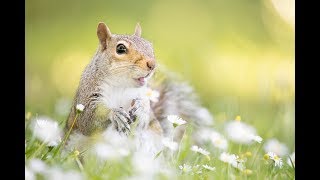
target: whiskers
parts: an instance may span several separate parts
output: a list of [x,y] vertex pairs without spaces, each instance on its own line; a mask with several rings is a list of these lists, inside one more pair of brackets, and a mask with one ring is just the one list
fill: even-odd
[[150,76],[149,74],[152,72],[143,69],[139,66],[138,65],[126,62],[116,62],[111,64],[110,65],[110,66],[102,71],[104,75],[99,78],[100,82],[109,86],[120,87],[135,87],[139,84],[137,84],[137,79],[142,77],[146,77],[148,74],[148,80]]
[[130,73],[129,76],[135,76],[135,75],[139,76],[143,76],[148,74],[148,72],[144,70],[140,67],[138,65],[132,64],[124,64],[120,65],[115,65],[109,69],[107,73],[111,75],[112,76],[117,76],[126,74]]
[[113,67],[111,67],[108,69],[108,73],[112,74],[127,73],[129,69],[130,70],[134,70],[140,68],[133,64],[125,64],[123,65],[113,65]]

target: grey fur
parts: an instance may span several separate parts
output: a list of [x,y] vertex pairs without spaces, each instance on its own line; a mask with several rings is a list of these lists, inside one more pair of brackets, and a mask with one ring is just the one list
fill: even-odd
[[[84,135],[89,136],[94,132],[99,130],[103,130],[112,125],[119,131],[123,131],[126,135],[130,130],[129,125],[133,120],[132,117],[141,115],[137,112],[137,107],[128,113],[121,109],[114,109],[103,105],[99,99],[102,94],[101,84],[106,83],[111,86],[118,86],[114,79],[118,76],[123,76],[122,71],[126,71],[132,73],[140,69],[130,64],[123,65],[123,62],[118,62],[112,54],[115,50],[116,43],[120,40],[124,40],[130,43],[132,49],[136,51],[137,61],[143,59],[155,59],[152,44],[139,36],[139,32],[133,35],[112,35],[111,40],[106,42],[106,50],[100,44],[93,58],[83,71],[68,119],[66,129],[69,129],[76,114],[75,106],[80,103],[84,105],[85,109],[79,116],[73,129]],[[199,100],[193,90],[188,84],[167,77],[161,81],[154,79],[150,83],[152,88],[160,91],[160,98],[158,102],[151,104],[150,118],[154,119],[160,122],[164,135],[167,136],[171,133],[172,125],[166,119],[167,115],[174,114],[179,116],[191,123],[197,126],[210,125],[212,121],[212,117],[208,111],[200,105]],[[103,109],[102,114],[97,112],[98,107]],[[125,66],[126,68],[118,68],[120,71],[113,70],[120,66]],[[177,133],[177,139],[182,133]],[[198,112],[206,112],[205,115]],[[185,129],[181,128],[181,132]]]

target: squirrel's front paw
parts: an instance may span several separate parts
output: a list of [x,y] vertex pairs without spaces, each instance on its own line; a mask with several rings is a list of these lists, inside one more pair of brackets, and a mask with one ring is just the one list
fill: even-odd
[[121,132],[127,135],[129,135],[130,131],[130,124],[133,122],[128,114],[129,113],[126,113],[124,109],[120,108],[116,109],[113,109],[111,116],[111,121],[114,128],[119,132]]
[[146,128],[150,121],[150,102],[146,100],[142,99],[134,99],[132,102],[132,106],[130,107],[129,114],[130,117],[133,121],[138,120],[138,122],[137,127],[142,128]]

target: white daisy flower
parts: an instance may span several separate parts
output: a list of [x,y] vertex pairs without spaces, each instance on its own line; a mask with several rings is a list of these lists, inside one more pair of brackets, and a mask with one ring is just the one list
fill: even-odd
[[197,134],[195,134],[200,143],[205,143],[210,142],[212,143],[214,147],[224,150],[226,150],[228,146],[228,143],[224,136],[210,128],[201,128],[200,130],[195,133]]
[[198,140],[202,143],[210,141],[210,137],[213,131],[211,128],[203,127],[202,128],[195,132],[195,136],[197,137],[197,141]]
[[180,165],[179,168],[181,170],[185,173],[188,173],[192,171],[192,167],[190,165],[184,164],[182,165]]
[[84,109],[85,108],[83,104],[77,104],[76,107],[77,112],[82,112]]
[[197,110],[195,113],[197,118],[198,116],[200,121],[201,119],[201,123],[207,126],[210,126],[214,124],[214,120],[211,114],[207,109],[202,107],[202,108],[197,109]]
[[[295,152],[293,152],[290,156],[291,160],[288,158],[287,159],[287,164],[289,164],[292,168],[292,164],[293,163],[294,167],[295,165]],[[291,164],[291,162],[292,161],[292,162]]]
[[59,127],[58,123],[55,121],[54,121],[47,117],[41,117],[37,119],[36,119],[33,124],[33,131],[34,135],[42,141],[46,143],[47,143],[48,146],[57,146],[61,141],[62,134],[62,130]]
[[68,171],[64,171],[60,168],[56,167],[53,167],[47,171],[45,175],[45,179],[52,180],[62,179],[75,180],[82,180],[85,178],[79,172],[72,170]]
[[36,179],[35,176],[34,172],[33,172],[26,167],[25,168],[25,180],[35,180]]
[[215,171],[216,168],[214,167],[212,167],[206,164],[207,165],[202,165],[203,167],[204,168],[211,171]]
[[266,154],[270,157],[269,158],[273,160],[277,155],[275,155],[277,154],[273,152],[269,152]]
[[121,159],[119,158],[127,156],[129,155],[129,151],[127,149],[123,148],[116,147],[105,143],[97,143],[95,146],[95,151],[98,157],[102,159],[103,160],[108,160]]
[[255,135],[257,136],[252,136],[252,139],[257,142],[260,143],[261,143],[263,139],[259,136]]
[[42,173],[46,171],[48,167],[47,166],[44,162],[39,159],[33,158],[35,159],[31,159],[29,162],[29,167],[33,172],[38,173]]
[[277,156],[276,156],[274,160],[275,164],[275,166],[279,166],[277,167],[282,168],[283,164],[282,159]]
[[273,165],[280,167],[278,168],[282,168],[283,163],[281,158],[279,156],[278,157],[276,153],[272,152],[268,152],[267,154],[271,160],[273,160],[275,164]]
[[225,137],[224,139],[224,136],[219,133],[215,131],[212,131],[211,135],[210,136],[211,141],[214,146],[214,147],[218,148],[222,150],[226,150],[228,146],[228,142],[227,141]]
[[[196,174],[202,174],[202,170],[200,166],[201,165],[196,164],[198,165],[194,165],[192,169],[192,171],[194,171]],[[191,175],[194,175],[194,173],[192,172]]]
[[174,127],[182,125],[188,123],[186,121],[176,115],[168,115],[167,117],[168,121],[170,121],[173,125]]
[[158,102],[159,100],[160,93],[156,90],[152,90],[151,88],[147,88],[146,93],[146,95],[150,101],[154,102]]
[[95,154],[103,160],[118,160],[129,155],[134,141],[128,141],[128,137],[126,137],[126,135],[118,133],[118,132],[111,127],[109,127],[101,134],[102,138],[94,145],[93,152]]
[[256,135],[256,129],[251,126],[245,123],[235,120],[237,121],[232,121],[227,123],[225,127],[225,130],[229,139],[232,141],[236,143],[243,144],[249,144],[253,142],[251,141],[256,141],[260,143],[261,143],[262,139],[261,137]]
[[265,152],[273,152],[280,156],[281,157],[287,155],[289,151],[287,146],[284,144],[278,141],[278,140],[274,138],[272,139],[267,140],[265,144],[264,143],[264,148]]
[[206,156],[207,156],[211,153],[207,151],[206,150],[199,147],[195,145],[193,145],[190,149],[195,152],[197,152]]
[[166,137],[162,139],[162,144],[167,147],[173,151],[176,151],[178,148],[178,143],[170,140],[170,139]]
[[154,154],[152,153],[141,150],[139,150],[133,154],[131,161],[134,167],[134,170],[139,174],[147,175],[150,177],[151,177],[160,171],[160,169],[162,169],[160,162],[162,162],[158,159],[154,160]]
[[224,152],[220,155],[219,159],[224,162],[229,164],[236,168],[237,168],[242,171],[243,169],[244,171],[245,167],[243,163],[244,161],[239,159],[239,156],[238,156],[234,154],[229,154],[225,152]]

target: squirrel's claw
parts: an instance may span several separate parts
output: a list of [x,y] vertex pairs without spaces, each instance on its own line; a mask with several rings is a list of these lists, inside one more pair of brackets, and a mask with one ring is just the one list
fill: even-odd
[[144,99],[137,98],[133,100],[129,111],[129,115],[134,122],[137,118],[139,121],[137,127],[141,129],[145,129],[149,123],[150,119],[149,114],[150,116],[150,102]]
[[129,116],[124,110],[120,108],[121,109],[117,109],[113,110],[112,122],[115,129],[119,132],[121,132],[127,135],[129,135],[130,131],[130,125],[129,125],[132,121]]
[[131,107],[129,111],[129,115],[132,120],[135,121],[137,117],[137,115],[142,109],[143,111],[143,107],[141,99],[140,99],[136,98],[138,99],[133,99],[132,104],[131,102]]

